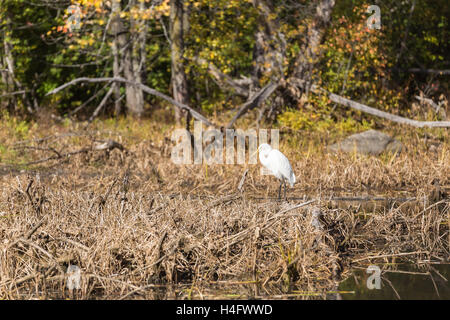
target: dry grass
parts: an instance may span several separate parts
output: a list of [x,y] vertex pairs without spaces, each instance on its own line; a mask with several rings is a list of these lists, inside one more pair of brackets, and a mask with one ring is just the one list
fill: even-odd
[[[121,298],[171,299],[176,298],[324,298],[347,274],[351,267],[377,261],[408,260],[449,261],[450,198],[441,196],[450,189],[450,149],[448,131],[417,132],[404,130],[402,139],[408,149],[403,154],[374,157],[343,154],[331,155],[324,152],[318,137],[292,133],[288,141],[281,136],[281,148],[291,160],[298,182],[288,195],[296,200],[281,203],[274,201],[279,183],[272,177],[259,175],[259,165],[249,165],[243,193],[236,191],[245,167],[226,165],[174,165],[170,160],[170,128],[139,122],[133,127],[116,123],[114,129],[98,122],[89,135],[62,135],[68,132],[80,132],[76,126],[35,128],[23,144],[16,138],[4,135],[0,141],[15,157],[2,167],[0,205],[0,297],[9,299],[52,298],[112,299]],[[89,151],[34,165],[16,166],[60,153],[76,151],[108,137],[126,146],[127,151]],[[374,208],[359,202],[329,202],[330,196],[416,197],[418,201],[404,202],[386,201]],[[82,271],[82,290],[67,290],[65,272],[69,264],[78,265]],[[322,211],[322,231],[312,226],[312,210]],[[305,202],[301,197],[317,199],[316,203],[293,209],[295,205]],[[436,188],[432,181],[439,181],[442,193],[435,198]],[[57,135],[41,142],[35,139],[49,134]],[[335,137],[328,137],[324,142],[331,142]]]

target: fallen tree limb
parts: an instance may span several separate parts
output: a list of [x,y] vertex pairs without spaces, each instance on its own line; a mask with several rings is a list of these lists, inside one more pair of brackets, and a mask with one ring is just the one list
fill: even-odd
[[46,96],[54,94],[72,85],[82,82],[96,83],[101,82],[117,82],[126,83],[135,86],[139,87],[145,92],[163,99],[169,102],[173,105],[180,109],[189,111],[192,116],[196,119],[204,123],[209,126],[217,127],[212,123],[205,117],[187,105],[176,101],[172,98],[160,92],[145,85],[138,83],[133,82],[121,77],[111,77],[95,78],[81,77],[70,81],[52,90],[46,94]]
[[357,110],[390,120],[391,121],[416,127],[418,128],[429,127],[442,127],[446,128],[450,127],[450,121],[422,121],[414,120],[391,114],[365,105],[345,98],[336,94],[330,93],[329,97],[332,101],[352,108],[353,109]]
[[[310,89],[313,93],[318,94],[324,93],[328,95],[329,99],[334,102],[351,108],[360,111],[380,117],[394,122],[408,125],[413,126],[418,128],[429,127],[435,127],[450,128],[450,121],[423,121],[415,120],[403,117],[388,113],[378,109],[374,108],[368,106],[343,97],[339,95],[330,92],[318,86],[313,84]],[[307,82],[303,80],[297,79],[291,79],[290,82],[302,88],[307,86]]]
[[[26,163],[26,165],[32,165],[41,163],[52,160],[58,160],[62,159],[78,154],[82,153],[86,153],[90,151],[110,151],[116,148],[122,151],[126,151],[128,150],[119,143],[113,140],[109,140],[105,141],[98,141],[103,142],[102,144],[84,148],[72,152],[62,153],[54,151],[56,154],[52,156],[42,159]],[[47,149],[41,148],[37,150],[45,150]]]

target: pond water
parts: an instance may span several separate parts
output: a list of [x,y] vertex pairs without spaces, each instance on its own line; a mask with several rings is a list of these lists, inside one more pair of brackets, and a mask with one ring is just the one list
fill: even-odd
[[347,293],[342,293],[338,299],[349,300],[366,300],[383,299],[394,300],[398,299],[427,300],[435,299],[450,300],[450,264],[429,264],[421,266],[417,266],[405,264],[388,264],[378,266],[381,272],[380,277],[380,286],[377,286],[376,280],[377,274],[377,266],[373,266],[368,272],[365,268],[354,269],[352,275],[339,285],[339,290]]
[[[104,296],[101,292],[94,293],[87,299],[139,299],[162,300],[218,299],[233,300],[249,299],[264,300],[307,300],[311,299],[345,300],[450,300],[450,264],[429,264],[416,266],[409,264],[382,264],[372,266],[368,273],[366,267],[357,267],[353,269],[351,275],[333,290],[325,291],[304,291],[294,285],[288,289],[281,284],[271,284],[265,285],[252,281],[233,282],[221,281],[200,286],[190,283],[167,285],[157,285],[145,286],[141,292],[134,291],[126,294]],[[40,296],[40,299],[83,299],[79,291],[73,295],[69,294],[67,290],[63,293],[59,291],[47,290],[45,295]],[[30,299],[30,292],[24,292],[24,299]],[[376,280],[378,267],[379,269],[379,289]]]

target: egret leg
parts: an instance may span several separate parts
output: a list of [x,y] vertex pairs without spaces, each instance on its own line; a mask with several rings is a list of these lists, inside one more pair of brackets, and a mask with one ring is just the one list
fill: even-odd
[[282,183],[284,182],[280,181],[279,191],[278,196],[278,200],[281,200],[281,191]]
[[286,180],[282,180],[284,181],[284,195],[285,201],[287,201],[286,190],[287,186],[286,188]]

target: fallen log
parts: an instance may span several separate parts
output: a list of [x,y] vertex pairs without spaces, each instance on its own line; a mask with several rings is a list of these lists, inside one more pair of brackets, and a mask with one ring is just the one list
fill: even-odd
[[90,151],[110,151],[117,148],[122,151],[128,151],[122,144],[110,139],[105,141],[96,141],[102,143],[94,146],[82,148],[76,151],[64,153],[59,152],[52,148],[42,148],[26,146],[19,146],[15,148],[32,149],[38,150],[49,151],[55,153],[55,155],[49,157],[26,163],[25,165],[33,165],[53,160],[59,160],[78,154],[82,153],[86,153]]
[[450,127],[450,121],[423,121],[415,120],[399,116],[382,111],[351,100],[345,98],[341,96],[331,93],[329,93],[330,100],[339,104],[347,106],[353,109],[357,110],[377,116],[395,122],[412,126],[419,128],[428,127],[442,127],[446,128]]
[[[310,91],[316,94],[324,94],[328,95],[329,99],[334,102],[351,108],[356,110],[377,116],[394,122],[408,125],[419,128],[428,127],[433,127],[450,128],[450,121],[423,121],[415,120],[403,117],[386,112],[343,97],[339,95],[330,92],[316,85],[312,84],[310,87]],[[298,86],[302,88],[306,87],[308,85],[306,81],[299,79],[290,79],[290,83]]]

